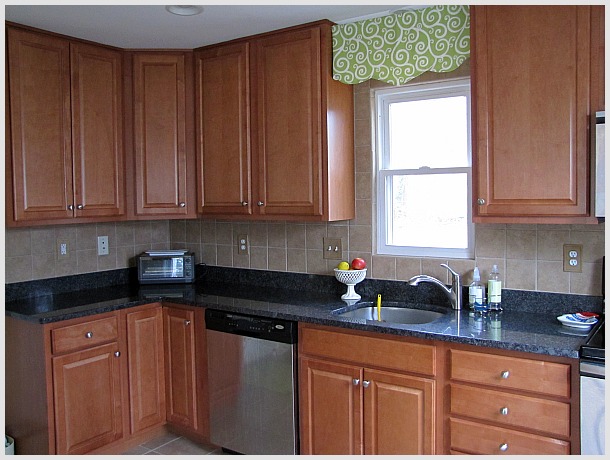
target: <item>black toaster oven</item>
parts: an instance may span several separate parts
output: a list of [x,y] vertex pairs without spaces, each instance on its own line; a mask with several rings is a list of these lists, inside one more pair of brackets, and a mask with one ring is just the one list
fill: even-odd
[[190,283],[194,282],[195,266],[194,253],[183,251],[169,251],[148,251],[137,256],[137,263],[138,279],[141,284],[176,283]]

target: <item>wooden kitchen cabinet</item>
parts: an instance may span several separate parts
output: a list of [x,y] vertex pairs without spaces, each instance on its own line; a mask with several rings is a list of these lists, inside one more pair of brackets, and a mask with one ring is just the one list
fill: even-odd
[[[50,360],[54,415],[55,454],[83,454],[120,439],[123,435],[122,414],[123,409],[121,389],[122,373],[120,363],[120,352],[118,326],[118,316],[115,314],[95,320],[81,321],[50,330],[53,354]],[[73,350],[63,355],[63,350]]]
[[194,434],[205,437],[207,433],[207,407],[204,397],[204,375],[207,369],[205,355],[203,310],[172,304],[164,308],[165,359],[166,375],[166,417],[168,422],[177,427],[181,427]]
[[155,304],[151,306],[135,307],[124,312],[127,334],[128,385],[130,414],[130,432],[133,434],[150,427],[163,424],[166,418],[165,395],[164,344],[163,329],[163,312],[161,304]]
[[554,223],[587,222],[590,215],[590,137],[591,117],[603,102],[599,89],[599,78],[603,73],[603,55],[599,56],[600,45],[603,9],[589,6],[477,6],[471,6],[471,62],[473,102],[473,205],[475,222],[536,223]]
[[[299,346],[301,355],[299,367],[301,438],[301,454],[387,454],[433,454],[435,450],[435,347],[421,343],[392,339],[377,335],[354,335],[325,328],[302,326],[300,330]],[[429,374],[429,376],[414,375],[410,372]],[[395,350],[387,355],[389,349]]]
[[573,423],[579,416],[572,397],[573,374],[578,373],[574,363],[551,361],[505,355],[501,353],[486,353],[465,348],[453,347],[448,352],[448,386],[449,400],[447,420],[447,438],[450,450],[458,453],[481,454],[565,455],[578,452],[578,447],[573,445],[579,434]]
[[7,226],[15,226],[117,219],[125,213],[122,94],[122,56],[120,52],[110,48],[65,40],[55,36],[9,27],[7,33],[10,119],[8,123],[11,140],[11,152],[6,155],[7,192]]
[[198,200],[199,212],[204,215],[261,219],[304,220],[328,221],[352,219],[355,213],[353,133],[353,87],[331,80],[331,23],[324,21],[249,38],[245,40],[196,50],[197,140],[199,183]]
[[193,129],[194,124],[192,62],[192,52],[133,52],[133,139],[135,187],[135,203],[129,202],[134,208],[133,213],[135,217],[161,216],[165,218],[177,218],[194,217],[196,213],[195,186],[195,159]]

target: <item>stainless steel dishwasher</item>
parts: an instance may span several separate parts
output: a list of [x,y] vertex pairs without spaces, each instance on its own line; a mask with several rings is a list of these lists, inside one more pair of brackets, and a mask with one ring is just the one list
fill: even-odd
[[265,318],[207,309],[205,315],[207,333],[208,381],[210,408],[210,440],[228,452],[257,455],[281,454],[292,455],[299,453],[298,438],[298,398],[296,390],[297,360],[297,323],[285,320]]

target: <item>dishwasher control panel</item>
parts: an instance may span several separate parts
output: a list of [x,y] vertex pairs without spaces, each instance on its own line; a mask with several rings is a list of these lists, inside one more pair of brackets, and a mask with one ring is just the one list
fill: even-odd
[[296,343],[297,339],[297,323],[292,321],[273,318],[267,318],[249,315],[240,314],[217,310],[210,309],[206,309],[205,315],[206,329],[252,337],[285,343]]

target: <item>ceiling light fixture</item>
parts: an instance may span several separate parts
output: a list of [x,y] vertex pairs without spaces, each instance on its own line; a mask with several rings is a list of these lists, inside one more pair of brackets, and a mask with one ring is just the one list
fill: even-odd
[[174,5],[170,6],[166,6],[165,9],[170,13],[181,16],[192,16],[200,14],[203,10],[203,6],[187,5]]

